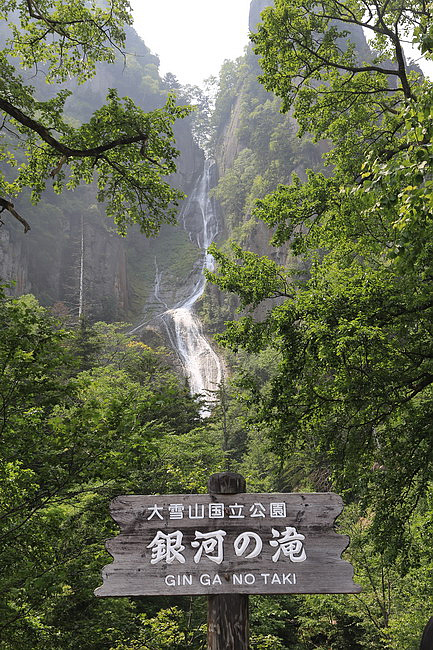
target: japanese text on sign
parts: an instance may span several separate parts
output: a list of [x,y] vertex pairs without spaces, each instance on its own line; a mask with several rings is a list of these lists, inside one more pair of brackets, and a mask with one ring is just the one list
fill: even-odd
[[334,523],[343,506],[341,497],[331,493],[221,493],[212,491],[208,494],[122,495],[113,500],[110,507],[111,514],[120,527],[120,534],[107,542],[107,548],[114,560],[103,569],[104,584],[96,591],[98,596],[131,596],[173,594],[178,595],[302,593],[357,593],[360,589],[353,581],[353,567],[340,556],[348,545],[348,538],[335,532]]
[[168,518],[172,520],[191,519],[222,519],[226,518],[231,519],[260,518],[285,518],[287,510],[285,502],[272,502],[266,505],[257,502],[248,507],[244,504],[235,503],[227,505],[223,503],[216,503],[202,504],[196,503],[186,506],[180,503],[171,503],[166,506],[155,504],[147,508],[146,518],[148,521],[153,520],[164,520],[164,514],[168,514]]
[[[183,533],[179,530],[169,533],[158,530],[155,536],[147,547],[152,550],[150,564],[162,562],[169,564],[176,562],[184,564],[186,560],[185,555],[187,548],[183,543]],[[305,561],[307,556],[303,544],[305,536],[297,532],[295,527],[286,527],[282,532],[272,528],[272,539],[268,540],[269,545],[275,549],[271,560],[276,562],[287,557],[289,561],[297,563]],[[227,531],[217,530],[204,533],[195,530],[195,539],[189,544],[195,551],[193,558],[194,563],[198,564],[203,557],[217,564],[221,564],[224,559],[224,545]],[[236,556],[251,559],[259,556],[263,548],[263,540],[256,532],[246,531],[238,535],[234,541],[233,546]]]

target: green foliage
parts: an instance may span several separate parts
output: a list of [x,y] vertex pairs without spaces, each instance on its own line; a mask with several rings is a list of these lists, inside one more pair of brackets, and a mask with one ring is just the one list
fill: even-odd
[[[267,256],[235,247],[213,251],[219,270],[208,277],[223,290],[236,293],[246,313],[229,325],[221,340],[241,354],[228,358],[237,370],[231,382],[220,389],[221,402],[203,428],[196,404],[169,368],[163,350],[154,350],[122,334],[121,326],[101,323],[66,332],[29,296],[16,301],[0,296],[0,390],[2,457],[0,462],[1,564],[0,647],[5,650],[70,648],[119,650],[205,647],[203,600],[155,601],[103,600],[92,597],[107,557],[102,541],[117,531],[107,515],[106,501],[119,492],[204,492],[209,474],[227,468],[243,471],[252,490],[341,490],[349,504],[340,526],[352,536],[348,557],[364,590],[361,595],[252,598],[251,645],[258,649],[417,649],[423,625],[431,613],[432,448],[431,229],[431,85],[402,65],[399,35],[414,29],[414,38],[428,52],[431,26],[427,7],[397,8],[392,2],[368,10],[358,2],[309,4],[277,0],[254,39],[263,61],[265,86],[280,95],[284,110],[295,110],[302,132],[329,141],[329,169],[289,177],[312,152],[310,140],[294,146],[292,113],[279,114],[279,102],[263,90],[256,95],[252,54],[223,67],[215,115],[221,133],[232,111],[236,112],[240,152],[234,164],[222,177],[215,193],[231,217],[230,228],[250,237],[254,231],[250,214],[254,200],[260,198],[253,219],[261,219],[273,229],[273,245],[289,248],[290,267]],[[36,104],[23,94],[23,104],[39,110],[44,127],[56,126],[68,147],[84,146],[85,128],[63,121],[63,97]],[[112,92],[108,112],[100,111],[101,124],[95,124],[103,140],[129,112],[142,130],[148,117]],[[368,53],[358,23],[375,33],[375,55]],[[145,83],[157,91],[155,69],[149,64]],[[142,163],[134,157],[141,143],[131,143],[133,168]],[[69,16],[89,16],[72,3]],[[44,159],[45,143],[39,169],[60,163]],[[167,77],[165,86],[178,92],[177,80]],[[91,175],[89,166],[77,164],[77,174]],[[162,108],[157,122],[162,130],[166,116]],[[356,39],[358,50],[346,43]]]
[[[375,513],[374,527],[377,544],[398,550],[402,532],[431,476],[433,449],[431,442],[431,295],[431,204],[430,111],[432,104],[432,85],[407,68],[402,60],[399,34],[420,22],[415,8],[405,10],[396,18],[394,5],[383,5],[381,25],[357,3],[335,3],[330,0],[307,12],[301,3],[279,0],[263,13],[264,21],[253,38],[263,66],[262,82],[281,97],[286,111],[293,106],[302,131],[311,131],[316,139],[328,138],[332,146],[325,159],[334,167],[326,174],[311,171],[304,182],[295,176],[291,185],[281,187],[257,204],[256,215],[275,230],[273,245],[287,245],[310,269],[308,278],[251,253],[235,249],[235,257],[214,250],[220,271],[208,277],[224,290],[235,291],[244,307],[254,308],[262,301],[286,296],[259,322],[245,316],[230,324],[221,340],[231,347],[255,350],[271,345],[281,356],[278,373],[271,381],[271,389],[261,394],[261,418],[271,426],[278,450],[307,449],[317,467],[323,467],[339,490],[346,490],[348,496],[362,498]],[[375,35],[376,52],[364,63],[365,50],[356,49],[351,39],[363,44],[359,23]]]
[[[104,9],[97,2],[85,7],[82,2],[65,3],[61,0],[42,2],[1,2],[0,12],[10,32],[5,36],[5,45],[0,54],[2,74],[0,78],[2,122],[0,157],[11,169],[0,176],[1,209],[8,211],[29,230],[29,225],[14,208],[11,198],[17,196],[27,187],[32,188],[32,201],[37,202],[51,177],[55,192],[61,192],[64,187],[75,190],[81,183],[90,184],[96,179],[98,200],[106,202],[106,212],[114,221],[120,234],[125,234],[127,226],[135,222],[146,235],[156,234],[162,223],[173,223],[178,203],[184,193],[170,187],[165,178],[176,171],[175,159],[179,153],[173,143],[173,123],[189,114],[190,108],[177,106],[173,97],[169,96],[164,106],[147,113],[128,97],[120,97],[115,89],[109,89],[105,103],[86,121],[72,123],[64,104],[73,91],[64,89],[47,99],[37,99],[41,92],[28,84],[9,61],[10,54],[24,68],[43,68],[47,83],[57,84],[73,78],[80,84],[95,75],[97,62],[114,63],[125,42],[125,26],[131,23],[128,2],[114,0]],[[147,64],[147,85],[154,94],[158,93],[158,76],[154,64]]]
[[[288,275],[284,268],[278,265],[267,257],[258,255],[248,251],[243,251],[240,246],[232,243],[233,259],[221,253],[215,245],[210,246],[210,251],[219,265],[224,277],[220,282],[217,275],[211,272],[206,272],[206,277],[211,281],[218,281],[223,290],[236,291],[241,299],[241,307],[250,306],[254,308],[266,297],[282,297],[288,295],[289,287],[289,280]],[[230,273],[236,268],[237,275]]]
[[169,609],[160,610],[154,618],[140,617],[141,629],[138,639],[126,644],[117,645],[109,650],[151,650],[155,649],[162,650],[204,650],[206,646],[206,626],[193,620],[192,611],[185,611],[176,606]]
[[[36,60],[48,64],[48,81],[67,78],[70,74],[83,80],[94,73],[96,61],[110,61],[114,60],[115,52],[107,47],[107,42],[119,47],[124,43],[125,36],[123,26],[132,22],[128,3],[124,0],[116,0],[107,7],[101,7],[98,3],[94,2],[87,6],[76,0],[68,3],[50,0],[36,3],[32,2],[26,3],[15,0],[11,2],[3,2],[1,9],[2,18],[8,20],[10,12],[19,11],[19,25],[10,22],[11,36],[6,42],[12,56],[19,57],[25,66],[31,68]],[[46,41],[47,32],[56,36],[49,46]]]
[[297,127],[292,116],[281,113],[281,101],[266,91],[256,82],[259,71],[257,60],[249,46],[244,56],[234,62],[226,61],[220,71],[213,117],[214,131],[211,143],[218,159],[222,159],[223,172],[214,191],[224,210],[224,220],[230,236],[239,243],[252,238],[256,220],[251,214],[256,199],[261,198],[276,188],[279,183],[288,181],[291,172],[307,159],[311,162],[312,157],[306,137],[301,143],[296,136]]
[[[184,454],[192,443],[181,438],[199,423],[198,406],[171,370],[163,354],[127,337],[114,325],[99,323],[92,330],[80,329],[76,332],[64,330],[32,296],[11,300],[2,291],[0,305],[1,338],[0,345],[0,407],[2,415],[0,429],[2,444],[0,464],[0,554],[2,567],[0,613],[0,646],[6,650],[34,648],[108,648],[121,639],[132,638],[140,626],[133,605],[127,601],[100,601],[94,598],[93,591],[100,581],[100,568],[109,561],[102,546],[105,538],[115,535],[116,527],[108,515],[107,502],[118,493],[139,492],[169,485],[171,468],[178,465],[174,456]],[[207,471],[212,471],[214,459],[211,453]],[[80,344],[86,331],[86,345]],[[185,475],[190,470],[185,461]]]
[[[289,489],[335,489],[344,494],[346,501],[361,504],[349,512],[342,528],[353,537],[349,555],[365,591],[352,599],[311,596],[301,600],[297,616],[299,647],[348,648],[417,648],[423,628],[431,613],[430,552],[425,545],[425,521],[431,521],[430,491],[433,462],[432,429],[432,395],[431,208],[433,160],[431,153],[432,84],[402,59],[402,34],[423,41],[427,50],[431,23],[430,11],[419,5],[399,9],[391,2],[368,8],[356,2],[303,3],[276,0],[275,7],[266,9],[254,40],[263,67],[262,82],[281,98],[283,110],[295,113],[302,134],[311,133],[315,141],[327,140],[329,149],[324,158],[330,169],[294,175],[291,182],[258,201],[254,214],[273,230],[272,245],[289,247],[291,266],[285,268],[268,258],[238,248],[213,251],[219,269],[208,278],[223,290],[236,293],[243,309],[253,312],[229,323],[220,341],[233,350],[274,351],[278,363],[263,383],[244,373],[242,378],[243,400],[255,404],[255,422],[266,429],[281,460],[279,480],[288,479]],[[373,37],[374,55],[367,48],[360,26]]]
[[215,124],[216,132],[213,139],[215,139],[220,131],[221,132],[229,117],[236,98],[236,95],[240,87],[240,81],[243,77],[245,72],[245,68],[242,64],[242,58],[235,61],[225,60],[221,68],[218,81],[218,88],[213,116],[213,123]]
[[211,85],[212,79],[206,81],[205,90],[197,86],[187,85],[182,87],[178,97],[180,103],[191,105],[194,110],[191,116],[191,131],[195,141],[201,149],[209,153],[210,147],[210,142],[213,134],[212,115],[213,109],[211,97]]
[[243,149],[241,153],[236,158],[233,165],[221,179],[214,193],[215,197],[218,199],[229,219],[230,225],[230,215],[237,215],[242,214],[243,209],[247,196],[258,170],[256,160],[253,152],[248,149]]
[[[100,568],[109,561],[102,541],[118,533],[107,512],[107,501],[118,493],[149,493],[204,492],[209,474],[224,470],[229,459],[231,469],[244,472],[250,489],[267,491],[302,488],[302,454],[286,459],[284,473],[266,438],[256,397],[272,389],[279,358],[274,350],[237,358],[238,369],[219,407],[204,427],[199,425],[197,406],[171,372],[163,353],[124,336],[121,324],[99,323],[72,331],[58,329],[58,323],[30,296],[12,301],[3,295],[0,310],[3,336],[0,351],[3,373],[0,385],[4,417],[0,471],[0,553],[2,565],[0,612],[0,647],[5,650],[34,648],[122,650],[174,648],[200,650],[205,647],[205,616],[203,599],[154,600],[96,599],[92,591],[100,582]],[[251,598],[251,645],[258,650],[273,648],[304,650],[311,648],[415,648],[431,605],[431,487],[425,500],[415,513],[400,562],[390,568],[386,554],[376,552],[371,536],[373,517],[363,517],[358,507],[347,508],[341,526],[353,538],[348,556],[364,589],[360,597],[334,596]],[[86,346],[79,344],[86,331]]]

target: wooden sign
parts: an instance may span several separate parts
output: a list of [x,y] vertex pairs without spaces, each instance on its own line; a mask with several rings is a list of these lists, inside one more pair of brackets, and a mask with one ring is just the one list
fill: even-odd
[[144,496],[120,496],[111,503],[111,514],[121,529],[121,535],[107,542],[107,549],[115,560],[103,569],[104,584],[94,592],[98,596],[237,594],[338,593],[357,593],[362,589],[353,582],[353,570],[350,563],[341,559],[341,554],[348,545],[348,537],[334,532],[334,521],[343,509],[342,499],[334,493],[298,493],[252,494],[229,494]]

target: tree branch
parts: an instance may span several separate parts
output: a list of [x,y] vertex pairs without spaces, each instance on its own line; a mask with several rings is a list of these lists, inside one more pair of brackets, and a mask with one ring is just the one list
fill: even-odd
[[305,49],[308,53],[319,60],[324,67],[329,67],[357,74],[365,72],[377,72],[384,75],[396,76],[400,77],[400,71],[397,69],[387,68],[383,68],[375,65],[353,66],[335,62],[321,55],[318,51],[296,38],[291,33],[290,37],[292,42],[298,45],[301,49]]
[[[144,132],[137,135],[128,137],[121,137],[99,146],[85,149],[77,149],[69,146],[61,142],[52,136],[49,130],[38,122],[25,114],[18,108],[0,96],[0,109],[4,110],[8,115],[24,126],[39,134],[42,139],[57,151],[67,157],[91,157],[98,156],[105,152],[117,147],[141,142],[144,144],[148,136]],[[150,160],[146,155],[142,156]]]
[[0,214],[5,210],[9,211],[24,227],[24,232],[27,233],[31,229],[28,223],[14,208],[14,204],[7,200],[0,197]]

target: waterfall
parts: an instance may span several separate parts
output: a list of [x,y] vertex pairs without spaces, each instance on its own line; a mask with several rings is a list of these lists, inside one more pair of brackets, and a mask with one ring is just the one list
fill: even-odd
[[[214,270],[214,262],[212,256],[206,251],[218,233],[218,220],[214,205],[209,195],[211,176],[212,161],[206,160],[202,174],[198,180],[182,212],[182,223],[190,238],[202,250],[202,258],[198,266],[188,295],[173,308],[166,311],[162,316],[171,344],[178,354],[183,366],[193,394],[202,394],[208,402],[215,401],[215,392],[221,383],[223,373],[221,361],[203,334],[201,323],[193,311],[194,305],[201,296],[205,287],[204,269]],[[197,229],[197,216],[201,227]],[[210,414],[206,408],[202,414]]]
[[[177,352],[190,386],[191,394],[201,394],[208,403],[216,400],[216,392],[223,378],[223,369],[221,361],[204,335],[200,321],[192,309],[203,293],[206,282],[204,275],[204,269],[214,270],[214,259],[206,250],[218,234],[218,218],[213,201],[209,194],[213,161],[207,160],[204,165],[203,172],[197,181],[182,210],[180,220],[190,239],[202,252],[200,259],[192,271],[182,299],[170,308],[160,297],[161,274],[155,259],[155,269],[154,300],[166,308],[159,316],[165,326],[171,346]],[[133,333],[140,330],[147,322],[142,322],[129,333]],[[205,416],[210,414],[209,408],[204,407],[201,414]]]
[[78,316],[80,320],[84,313],[84,274],[85,252],[84,224],[84,216],[82,212],[81,217],[81,228],[80,251],[80,262],[79,285],[79,301]]
[[202,394],[210,401],[214,400],[213,393],[217,389],[222,379],[221,362],[202,332],[200,321],[190,308],[181,307],[165,312],[164,319],[172,346],[177,350],[189,380],[190,387],[192,394]]

